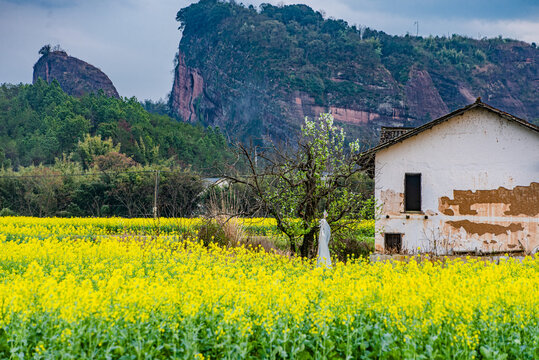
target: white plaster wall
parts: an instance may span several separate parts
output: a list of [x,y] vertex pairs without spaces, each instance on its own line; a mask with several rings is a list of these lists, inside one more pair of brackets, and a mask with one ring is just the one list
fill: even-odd
[[[466,232],[454,230],[449,236],[442,234],[445,222],[450,218],[439,212],[439,198],[443,196],[453,198],[453,190],[497,189],[501,186],[511,190],[516,186],[529,186],[531,182],[539,182],[539,133],[504,119],[489,111],[482,109],[474,109],[401,142],[379,151],[375,159],[375,196],[382,210],[376,223],[376,251],[383,251],[384,241],[383,233],[403,233],[403,249],[408,252],[427,251],[433,251],[434,242],[440,251],[441,242],[466,238]],[[396,194],[404,193],[404,173],[422,173],[422,209],[425,214],[404,214],[402,205],[398,212],[390,209],[390,200],[383,206],[389,190]],[[518,221],[525,221],[530,226],[520,241],[526,241],[528,247],[537,242],[539,219],[535,217],[524,219],[520,217]],[[502,218],[493,217],[492,214],[479,214],[472,220],[481,222],[504,221],[510,222],[515,220],[506,216]],[[477,241],[485,239],[476,237],[466,240],[470,249],[482,245]],[[468,219],[471,217],[452,216],[450,220]]]

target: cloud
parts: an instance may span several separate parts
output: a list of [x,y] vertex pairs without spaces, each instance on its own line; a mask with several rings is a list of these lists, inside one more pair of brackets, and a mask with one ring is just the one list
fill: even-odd
[[351,8],[360,11],[386,13],[396,15],[403,17],[427,20],[427,18],[460,19],[484,19],[493,20],[523,18],[532,19],[536,19],[539,12],[539,6],[535,0],[514,0],[510,2],[506,0],[453,0],[449,1],[445,0],[409,0],[405,1],[391,0],[364,0],[360,1],[348,0],[340,0]]
[[[363,25],[395,35],[415,34],[419,30],[419,35],[426,36],[430,35],[439,36],[457,34],[476,38],[501,36],[530,42],[539,42],[539,2],[528,0],[515,0],[511,2],[500,0],[479,1],[459,0],[445,1],[423,0],[394,1],[386,0],[344,0],[332,1],[330,7],[328,2],[324,0],[308,0],[304,2],[316,10],[322,10],[327,17],[344,19],[350,24]],[[247,2],[257,5],[266,2],[274,4],[293,4],[298,2],[293,0],[275,1],[253,0]],[[414,24],[417,20],[419,24],[418,30]]]
[[122,96],[136,96],[141,99],[164,97],[172,86],[173,59],[180,37],[175,18],[176,12],[182,7],[187,5],[189,1],[161,1],[151,2],[139,0],[107,1],[77,1],[75,5],[64,6],[65,1],[27,1],[17,3],[0,0],[0,45],[2,49],[0,53],[0,82],[20,83],[32,81],[32,67],[39,57],[38,50],[45,44],[59,44],[71,55],[79,58],[99,68],[109,76]]

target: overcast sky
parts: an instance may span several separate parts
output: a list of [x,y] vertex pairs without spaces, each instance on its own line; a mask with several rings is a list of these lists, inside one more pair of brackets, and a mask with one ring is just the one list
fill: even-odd
[[[173,60],[180,38],[178,24],[175,20],[176,12],[194,1],[179,0],[0,0],[0,83],[30,83],[32,79],[32,67],[39,57],[38,50],[45,44],[59,44],[71,55],[81,59],[99,68],[108,75],[122,96],[136,96],[139,100],[164,98],[171,89],[172,81]],[[323,10],[327,17],[342,18],[351,24],[363,25],[392,34],[401,35],[416,32],[415,21],[419,22],[419,34],[423,36],[457,34],[466,35],[474,38],[502,36],[510,38],[539,43],[539,0],[453,0],[449,1],[429,0],[338,0],[270,1],[247,0],[243,3],[258,5],[265,2],[276,4],[304,3],[317,10]]]

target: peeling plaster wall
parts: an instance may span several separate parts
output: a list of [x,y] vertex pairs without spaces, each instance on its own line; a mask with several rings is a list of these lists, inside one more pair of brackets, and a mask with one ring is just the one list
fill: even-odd
[[[379,151],[375,159],[375,195],[381,210],[376,223],[376,251],[384,252],[384,233],[402,233],[402,247],[404,252],[434,252],[442,254],[452,251],[473,251],[494,252],[524,249],[529,252],[539,247],[539,134],[483,109],[474,109],[451,119],[404,141]],[[421,173],[421,213],[404,213],[404,173]]]

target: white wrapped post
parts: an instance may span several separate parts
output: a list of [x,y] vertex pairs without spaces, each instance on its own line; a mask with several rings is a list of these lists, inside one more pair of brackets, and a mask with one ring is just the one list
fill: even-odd
[[326,220],[327,213],[324,210],[324,217],[320,221],[320,230],[318,242],[318,258],[317,260],[318,266],[324,265],[329,268],[331,265],[331,261],[329,249],[329,244],[331,232],[330,226]]

